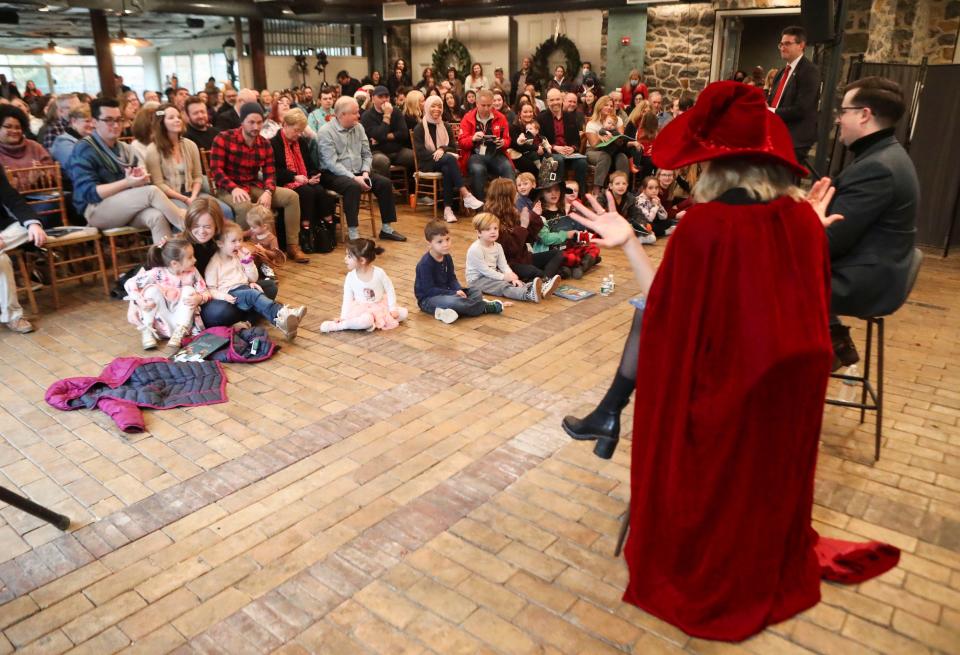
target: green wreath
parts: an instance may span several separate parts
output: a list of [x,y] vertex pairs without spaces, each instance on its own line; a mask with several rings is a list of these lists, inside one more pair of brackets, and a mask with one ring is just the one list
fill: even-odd
[[451,66],[455,68],[459,79],[464,80],[470,74],[472,66],[472,59],[467,49],[461,41],[452,38],[441,41],[433,53],[432,58],[435,79],[440,80],[446,79],[446,71]]
[[576,76],[581,67],[581,60],[579,51],[573,41],[563,34],[555,37],[550,37],[540,44],[534,54],[532,60],[532,69],[537,79],[546,83],[554,77],[554,72],[549,62],[551,56],[557,50],[561,50],[565,59],[563,64],[568,77],[572,78]]

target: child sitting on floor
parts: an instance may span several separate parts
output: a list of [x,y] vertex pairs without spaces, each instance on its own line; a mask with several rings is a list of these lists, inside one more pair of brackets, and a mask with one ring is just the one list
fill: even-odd
[[181,237],[160,242],[149,249],[146,261],[147,268],[142,268],[123,285],[127,294],[125,299],[129,300],[128,319],[141,333],[143,350],[156,348],[158,336],[169,337],[168,345],[171,349],[180,347],[183,337],[201,331],[203,326],[199,318],[199,306],[210,300],[212,296],[195,266],[196,262],[192,244]]
[[298,326],[306,312],[306,306],[293,307],[275,302],[265,295],[261,287],[256,283],[259,277],[252,253],[242,246],[243,229],[235,223],[225,223],[222,231],[216,241],[218,250],[211,258],[205,272],[205,280],[214,298],[235,304],[238,308],[245,311],[252,310],[269,320],[271,324],[278,328],[287,340],[292,340],[296,337]]
[[537,277],[525,284],[509,266],[502,246],[497,242],[500,222],[496,215],[488,212],[483,212],[476,215],[472,221],[479,237],[468,249],[466,259],[466,277],[469,288],[476,288],[481,292],[513,299],[538,303],[542,297],[542,279]]
[[628,175],[622,171],[615,171],[609,175],[608,189],[614,198],[614,207],[606,207],[607,199],[604,193],[599,199],[600,203],[609,210],[613,210],[625,218],[631,225],[642,244],[648,245],[656,242],[656,237],[652,231],[652,227],[647,219],[639,210],[636,196],[628,190]]
[[279,246],[278,240],[274,232],[274,215],[272,211],[260,204],[256,204],[247,212],[246,219],[249,228],[244,234],[244,238],[254,246],[254,256],[271,267],[282,265],[286,260],[286,256]]
[[646,222],[651,224],[651,229],[655,235],[667,236],[673,233],[676,222],[669,219],[667,209],[663,206],[660,196],[660,184],[656,176],[648,176],[641,181],[641,193],[636,201],[637,207]]
[[376,256],[383,253],[384,249],[377,246],[371,239],[359,238],[348,241],[344,261],[349,272],[345,278],[343,299],[340,318],[330,321],[324,321],[321,325],[321,332],[329,332],[347,330],[364,330],[371,331],[375,329],[388,330],[396,327],[407,318],[408,310],[398,306],[394,287],[390,279],[382,268],[373,265]]
[[414,291],[421,310],[448,324],[452,323],[462,316],[477,316],[481,314],[498,314],[503,312],[504,303],[498,300],[484,301],[481,291],[477,287],[462,288],[456,276],[453,261],[450,255],[451,241],[448,227],[440,221],[432,221],[425,226],[424,235],[428,245],[428,250],[417,264]]
[[537,240],[532,245],[532,252],[559,251],[561,254],[561,265],[558,271],[562,279],[580,279],[587,270],[599,260],[599,248],[590,242],[590,232],[561,229],[556,226],[567,214],[565,199],[561,192],[561,186],[558,182],[541,191],[539,203],[543,217],[543,227],[539,232]]
[[517,174],[516,183],[517,194],[515,206],[518,213],[522,214],[524,209],[528,211],[534,211],[534,204],[533,193],[536,186],[536,178],[532,173],[526,172]]

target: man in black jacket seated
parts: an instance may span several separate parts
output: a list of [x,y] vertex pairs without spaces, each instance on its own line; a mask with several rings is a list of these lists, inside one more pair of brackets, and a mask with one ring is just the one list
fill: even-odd
[[560,179],[565,179],[566,168],[570,167],[574,172],[576,180],[581,190],[587,189],[586,179],[587,171],[587,161],[585,157],[567,158],[579,154],[580,136],[577,126],[575,113],[563,111],[563,92],[558,89],[554,88],[547,91],[547,108],[539,114],[538,119],[541,135],[549,142],[553,149],[553,157],[560,165],[558,172]]
[[361,122],[369,140],[373,158],[372,168],[375,173],[390,178],[390,164],[405,166],[409,175],[414,167],[414,152],[409,146],[409,134],[406,122],[401,111],[393,107],[389,102],[390,92],[385,86],[378,86],[372,91],[370,107],[363,112]]
[[200,97],[192,96],[186,100],[185,109],[187,117],[187,126],[184,136],[195,143],[201,150],[210,150],[214,139],[220,130],[209,124],[209,112],[207,106]]
[[915,239],[915,219],[919,193],[919,183],[914,165],[894,134],[895,126],[905,112],[903,95],[898,83],[879,77],[866,77],[845,87],[837,122],[840,128],[840,140],[855,154],[855,160],[835,178],[836,192],[828,213],[844,215],[844,219],[827,227],[832,269],[831,334],[835,352],[834,370],[857,362],[859,357],[849,336],[849,329],[840,323],[837,315],[865,317],[886,314],[896,309],[896,303],[904,296]]
[[782,32],[779,45],[780,55],[785,65],[773,80],[768,101],[770,107],[786,124],[793,140],[795,153],[798,162],[802,165],[810,148],[817,141],[817,111],[820,80],[819,69],[803,56],[807,37],[803,27],[793,26],[785,28]]

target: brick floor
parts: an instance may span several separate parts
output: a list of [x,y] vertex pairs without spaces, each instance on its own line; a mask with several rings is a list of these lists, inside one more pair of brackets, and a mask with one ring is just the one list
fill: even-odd
[[[852,588],[823,584],[823,603],[736,646],[699,641],[619,600],[627,571],[611,554],[629,493],[629,443],[607,462],[562,435],[559,419],[595,404],[613,373],[632,313],[626,301],[636,289],[622,255],[609,252],[600,268],[577,285],[596,289],[602,276],[614,272],[619,286],[614,296],[575,303],[557,299],[447,326],[415,311],[405,326],[387,333],[319,335],[319,322],[338,313],[344,272],[340,255],[314,256],[310,265],[282,269],[281,300],[309,304],[310,313],[298,341],[262,365],[229,365],[229,404],[147,413],[147,433],[123,436],[102,413],[54,411],[42,401],[45,387],[61,377],[94,374],[115,357],[139,353],[137,335],[125,322],[125,307],[87,286],[64,292],[62,309],[54,314],[43,291],[38,332],[24,337],[0,330],[0,483],[73,517],[67,534],[8,507],[0,508],[0,655],[7,652],[280,653],[763,653],[960,652],[960,293],[960,260],[928,256],[910,303],[888,322],[886,409],[882,458],[872,462],[872,417],[861,427],[854,412],[827,407],[817,476],[815,528],[831,536],[884,539],[904,549],[900,566],[878,579]],[[413,238],[406,244],[390,244],[379,263],[390,273],[402,303],[415,310],[412,287],[424,217],[404,211],[398,227]],[[454,252],[459,263],[473,237],[467,224],[454,226]],[[663,243],[648,249],[659,260]]]

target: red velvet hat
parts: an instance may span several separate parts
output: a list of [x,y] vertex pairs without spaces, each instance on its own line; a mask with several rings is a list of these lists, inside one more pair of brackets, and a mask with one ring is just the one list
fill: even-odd
[[732,81],[718,81],[707,86],[699,96],[691,109],[668,123],[657,136],[653,149],[653,161],[658,168],[675,169],[694,163],[728,157],[757,156],[769,158],[789,168],[801,176],[806,176],[809,172],[798,164],[794,152],[792,139],[783,120],[768,109],[763,92],[759,88]]

